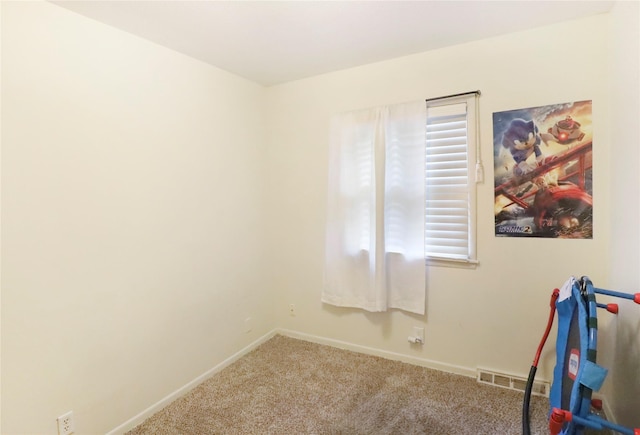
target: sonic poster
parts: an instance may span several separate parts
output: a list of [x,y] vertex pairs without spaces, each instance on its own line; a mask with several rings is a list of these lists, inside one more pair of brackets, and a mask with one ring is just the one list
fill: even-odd
[[495,198],[495,235],[505,237],[530,237],[592,239],[593,235],[592,166],[592,101],[574,102],[493,113]]

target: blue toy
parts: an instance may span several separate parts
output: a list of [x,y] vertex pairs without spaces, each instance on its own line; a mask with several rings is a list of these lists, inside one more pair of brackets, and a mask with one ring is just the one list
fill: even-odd
[[583,435],[585,429],[601,430],[608,429],[627,435],[640,435],[640,429],[627,428],[608,421],[591,412],[592,392],[600,389],[607,375],[607,370],[596,363],[597,347],[597,308],[603,308],[616,315],[618,311],[617,304],[600,304],[596,302],[596,294],[600,294],[629,299],[640,305],[640,293],[629,294],[594,288],[588,277],[583,277],[579,280],[571,277],[560,290],[555,289],[551,298],[551,309],[546,330],[537,352],[529,375],[523,406],[523,435],[530,435],[529,418],[529,405],[532,387],[540,354],[551,328],[556,310],[558,314],[558,334],[556,344],[557,359],[550,394],[550,409],[549,429],[551,435]]

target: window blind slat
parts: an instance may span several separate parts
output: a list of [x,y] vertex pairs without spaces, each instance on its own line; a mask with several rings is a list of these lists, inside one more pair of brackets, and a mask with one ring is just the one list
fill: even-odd
[[458,233],[465,233],[465,235],[467,231],[467,227],[466,222],[461,224],[444,224],[440,223],[433,225],[427,225],[426,228],[427,231],[432,231],[434,235],[439,233],[437,232],[444,231],[442,232],[452,231]]
[[432,253],[434,252],[436,247],[443,251],[443,253],[451,253],[461,255],[466,252],[467,246],[467,240],[461,240],[457,241],[448,239],[431,239],[427,241],[430,242],[431,249],[427,249]]

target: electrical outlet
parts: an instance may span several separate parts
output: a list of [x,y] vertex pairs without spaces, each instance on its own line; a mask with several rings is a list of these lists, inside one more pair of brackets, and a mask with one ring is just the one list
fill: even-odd
[[70,411],[57,418],[58,430],[58,435],[68,435],[74,433],[75,427],[73,416],[73,412]]
[[295,316],[295,306],[294,304],[290,304],[289,307],[289,311],[291,316]]
[[424,328],[420,327],[413,327],[413,337],[415,337],[417,343],[424,344]]

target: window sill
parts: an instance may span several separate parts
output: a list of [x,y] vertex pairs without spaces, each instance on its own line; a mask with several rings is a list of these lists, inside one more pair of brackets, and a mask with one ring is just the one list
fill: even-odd
[[450,267],[456,268],[471,269],[476,269],[480,262],[476,260],[471,260],[455,259],[440,257],[427,257],[425,262],[427,266]]

